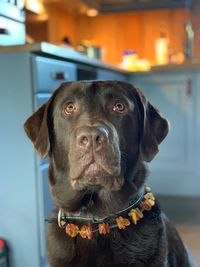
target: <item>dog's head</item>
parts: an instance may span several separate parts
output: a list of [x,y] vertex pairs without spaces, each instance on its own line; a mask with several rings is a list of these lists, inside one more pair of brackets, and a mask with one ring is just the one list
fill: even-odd
[[[113,81],[85,81],[81,82],[64,83],[41,108],[32,115],[26,122],[24,126],[25,130],[41,157],[45,157],[49,154],[50,162],[50,173],[49,175],[53,198],[58,206],[68,209],[77,209],[72,202],[84,203],[83,199],[88,192],[92,192],[98,195],[103,203],[105,195],[110,198],[117,193],[118,197],[124,194],[130,196],[131,192],[130,188],[136,186],[137,176],[143,176],[137,173],[140,163],[144,161],[148,162],[151,161],[158,151],[158,146],[168,133],[168,122],[160,114],[149,102],[141,92],[130,84],[125,82]],[[144,182],[144,176],[141,180]],[[138,186],[142,185],[138,182]]]

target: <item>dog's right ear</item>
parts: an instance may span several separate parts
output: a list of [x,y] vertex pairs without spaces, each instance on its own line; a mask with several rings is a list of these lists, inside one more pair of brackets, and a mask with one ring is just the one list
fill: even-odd
[[35,148],[39,155],[43,158],[47,156],[50,149],[50,144],[47,119],[48,121],[48,112],[49,106],[52,100],[52,97],[43,105],[32,115],[27,119],[24,125],[24,129],[26,133],[34,145]]

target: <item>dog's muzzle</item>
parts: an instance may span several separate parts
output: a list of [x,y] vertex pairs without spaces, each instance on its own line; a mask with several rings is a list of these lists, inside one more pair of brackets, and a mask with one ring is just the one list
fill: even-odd
[[87,126],[79,128],[76,134],[76,144],[77,148],[88,150],[88,149],[92,148],[94,152],[97,151],[101,150],[104,146],[106,146],[109,141],[109,130],[106,128],[102,126],[96,127],[90,126],[92,127]]
[[71,145],[70,160],[71,164],[70,169],[70,176],[71,184],[73,189],[77,189],[86,188],[87,186],[98,185],[108,188],[111,190],[119,190],[123,183],[124,182],[120,174],[121,169],[120,164],[120,154],[118,140],[113,141],[113,134],[111,130],[104,125],[93,125],[89,126],[85,125],[87,126],[82,126],[76,129],[75,136]]

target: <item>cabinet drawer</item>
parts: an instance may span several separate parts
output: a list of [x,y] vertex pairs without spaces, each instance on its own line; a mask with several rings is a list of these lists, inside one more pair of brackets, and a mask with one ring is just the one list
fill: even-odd
[[25,25],[22,23],[0,16],[0,46],[11,45],[15,45],[24,44],[25,42]]
[[77,79],[77,76],[76,65],[72,63],[59,61],[59,60],[52,59],[41,57],[34,57],[33,62],[33,71],[34,91],[52,91],[56,89],[60,86],[61,83],[68,81],[73,81]]

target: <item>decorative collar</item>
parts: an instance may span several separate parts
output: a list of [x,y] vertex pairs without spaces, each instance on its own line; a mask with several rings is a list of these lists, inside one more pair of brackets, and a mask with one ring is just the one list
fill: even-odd
[[[151,191],[149,187],[145,186],[137,195],[132,204],[131,204],[126,208],[108,216],[102,218],[97,216],[93,217],[87,216],[82,213],[83,212],[73,214],[65,213],[60,208],[58,215],[58,227],[65,229],[66,234],[71,237],[75,237],[79,235],[83,238],[93,239],[95,233],[98,233],[104,235],[111,233],[111,229],[117,228],[120,229],[124,229],[132,223],[136,225],[138,221],[144,217],[143,211],[150,211],[153,206],[154,206],[155,202],[155,198]],[[80,227],[74,223],[76,222],[80,224],[83,223]],[[53,222],[53,220],[48,220],[48,222]]]

